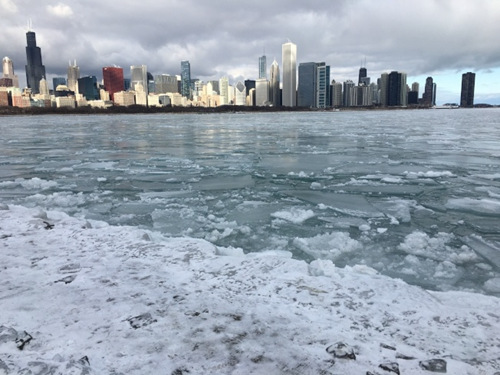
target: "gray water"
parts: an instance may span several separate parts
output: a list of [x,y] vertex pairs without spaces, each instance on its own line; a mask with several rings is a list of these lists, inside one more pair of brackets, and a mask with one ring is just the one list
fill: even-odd
[[62,211],[78,217],[105,221],[114,225],[131,225],[172,235],[206,239],[221,248],[239,248],[245,252],[288,251],[296,258],[308,261],[319,258],[332,261],[338,266],[368,265],[381,273],[433,290],[466,290],[495,294],[500,293],[500,109],[456,109],[349,112],[116,115],[74,116],[20,116],[0,118],[0,202]]

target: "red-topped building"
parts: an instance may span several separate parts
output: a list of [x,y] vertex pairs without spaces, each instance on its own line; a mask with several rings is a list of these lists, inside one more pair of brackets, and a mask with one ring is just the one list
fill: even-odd
[[124,80],[123,69],[119,67],[103,67],[103,81],[106,91],[108,91],[110,95],[110,99],[114,102],[114,93],[124,91]]

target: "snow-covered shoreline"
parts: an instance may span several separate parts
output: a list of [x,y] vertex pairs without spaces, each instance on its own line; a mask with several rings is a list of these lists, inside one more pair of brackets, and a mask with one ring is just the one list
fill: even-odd
[[311,264],[292,259],[288,253],[272,252],[245,255],[238,249],[218,248],[203,240],[184,238],[167,238],[158,233],[72,218],[61,212],[2,205],[0,215],[0,373],[69,374],[365,374],[428,374],[430,369],[438,370],[445,360],[448,374],[493,374],[500,371],[500,298],[463,292],[430,292],[378,274],[367,266],[337,268],[329,261],[315,260]]

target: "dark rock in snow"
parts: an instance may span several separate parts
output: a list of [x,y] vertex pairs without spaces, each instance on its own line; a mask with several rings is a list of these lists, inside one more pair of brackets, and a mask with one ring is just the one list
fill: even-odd
[[157,320],[152,317],[150,313],[145,313],[140,315],[133,317],[127,319],[132,327],[135,329],[147,326],[155,322],[157,322]]
[[399,366],[397,362],[385,362],[387,363],[380,364],[379,367],[384,370],[390,372],[392,372],[398,375],[400,375]]
[[22,334],[17,337],[15,341],[18,348],[18,349],[23,350],[25,345],[30,342],[33,338],[30,334],[25,331]]
[[421,361],[420,360],[419,365],[422,369],[432,372],[442,373],[446,373],[447,371],[447,363],[445,360],[441,359],[432,359],[430,360],[425,361]]
[[327,352],[334,355],[334,357],[339,358],[356,360],[356,356],[354,352],[354,349],[346,344],[341,342],[338,342],[338,343],[331,345],[325,349]]
[[55,283],[61,282],[65,282],[63,283],[68,284],[74,281],[76,277],[76,275],[70,275],[55,281]]
[[382,343],[380,345],[382,348],[394,351],[396,351],[396,348],[392,346]]
[[412,360],[416,359],[416,358],[412,356],[408,356],[400,353],[396,353],[396,357],[397,359],[408,360]]

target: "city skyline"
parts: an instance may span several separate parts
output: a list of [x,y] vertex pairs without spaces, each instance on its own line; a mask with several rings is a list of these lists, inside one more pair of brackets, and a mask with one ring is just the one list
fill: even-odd
[[[191,76],[206,81],[226,76],[232,81],[258,78],[257,60],[265,48],[268,63],[275,58],[281,63],[281,45],[289,39],[299,47],[298,62],[324,61],[331,66],[331,78],[339,82],[350,80],[357,81],[360,67],[365,60],[369,76],[373,78],[394,70],[407,72],[408,83],[416,81],[423,87],[426,78],[431,75],[438,84],[438,102],[460,102],[461,73],[468,71],[476,73],[476,103],[500,104],[500,55],[496,40],[499,30],[500,2],[480,0],[472,4],[464,1],[422,1],[415,5],[389,0],[382,6],[376,1],[342,1],[331,3],[288,1],[265,4],[260,1],[244,4],[223,1],[208,5],[186,1],[182,3],[172,2],[160,4],[147,0],[140,3],[125,0],[119,10],[107,0],[81,4],[65,1],[30,2],[26,0],[0,0],[0,11],[4,16],[4,30],[0,36],[0,55],[7,56],[14,62],[15,72],[23,82],[24,50],[28,19],[32,17],[49,82],[56,76],[64,75],[69,60],[77,60],[83,75],[101,76],[102,67],[118,65],[127,70],[132,65],[146,64],[152,74],[180,74],[179,61],[190,60]],[[187,28],[181,24],[186,19],[191,20]]]

